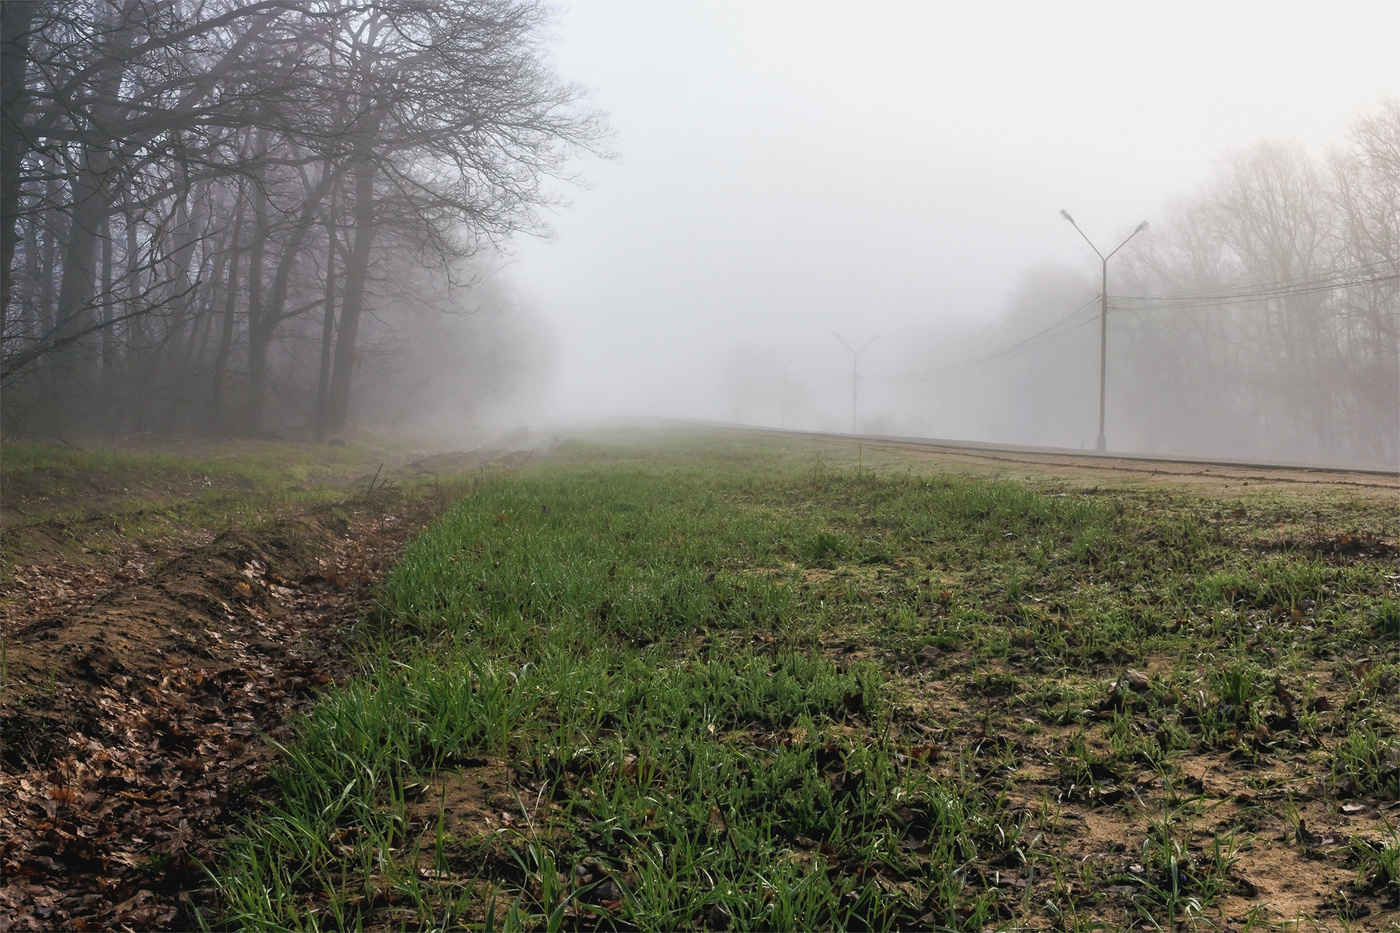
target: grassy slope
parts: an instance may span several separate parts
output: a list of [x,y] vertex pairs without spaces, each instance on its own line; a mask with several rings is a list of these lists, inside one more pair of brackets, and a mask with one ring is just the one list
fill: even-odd
[[4,866],[0,913],[23,929],[188,928],[194,914],[179,904],[205,880],[196,863],[227,836],[252,787],[265,775],[263,750],[235,734],[276,730],[288,709],[306,700],[296,682],[324,682],[343,655],[338,622],[350,615],[408,537],[490,472],[511,469],[530,454],[483,448],[428,457],[404,444],[300,445],[248,441],[141,437],[83,449],[5,443],[0,457],[0,820]]
[[[550,463],[486,485],[419,539],[383,588],[364,678],[328,696],[290,749],[276,808],[232,853],[220,879],[234,923],[315,927],[451,925],[801,928],[927,926],[1225,923],[1225,912],[1250,908],[1240,858],[1259,845],[1274,802],[1312,781],[1319,807],[1400,795],[1393,690],[1400,679],[1394,561],[1370,535],[1395,533],[1389,506],[1333,494],[1305,499],[1274,491],[1221,503],[1168,487],[1103,490],[927,473],[889,461],[857,472],[803,443],[671,439],[648,446],[567,445]],[[1400,850],[1375,824],[1308,855],[1345,871],[1356,899],[1384,909]],[[518,805],[493,825],[457,833],[445,802],[452,777],[505,767]],[[1066,808],[1121,820],[1123,836],[1092,861],[1073,856]],[[1212,794],[1192,766],[1214,755],[1248,792]],[[1311,837],[1295,807],[1293,829],[1299,856]]]

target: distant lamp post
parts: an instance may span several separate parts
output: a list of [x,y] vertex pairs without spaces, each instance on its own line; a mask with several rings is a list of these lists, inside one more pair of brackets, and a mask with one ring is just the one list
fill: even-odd
[[1073,225],[1102,261],[1101,316],[1101,353],[1099,431],[1096,446],[1097,452],[1105,452],[1107,448],[1105,430],[1106,372],[1106,326],[1108,305],[1107,286],[1107,270],[1108,260],[1134,237],[1148,228],[1148,223],[1144,219],[1128,237],[1106,256],[1099,251],[1066,210],[1061,209],[1060,213],[1062,217]]
[[852,434],[857,433],[858,374],[858,356],[879,337],[878,333],[858,349],[854,348],[841,337],[839,333],[833,332],[834,336],[853,354],[853,387],[852,410]]

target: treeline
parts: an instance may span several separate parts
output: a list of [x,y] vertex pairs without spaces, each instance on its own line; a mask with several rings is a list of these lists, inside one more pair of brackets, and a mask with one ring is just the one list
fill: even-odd
[[575,87],[559,81],[541,45],[546,11],[531,0],[88,0],[45,3],[11,0],[0,5],[4,49],[0,255],[3,331],[0,335],[5,431],[206,431],[257,434],[274,430],[329,436],[345,430],[370,336],[382,344],[395,326],[456,307],[445,295],[471,278],[471,256],[523,230],[539,229],[538,208],[551,199],[546,185],[578,150],[595,151],[607,128]]
[[[1200,190],[1178,202],[1111,259],[1108,272],[1106,433],[1109,449],[1208,457],[1353,464],[1395,469],[1400,463],[1400,101],[1390,100],[1354,121],[1346,140],[1317,156],[1296,142],[1267,141],[1224,155]],[[1082,269],[1039,268],[1026,273],[997,325],[918,347],[920,359],[904,362],[909,375],[892,380],[907,410],[919,413],[906,430],[941,436],[1093,449],[1098,429],[1100,282],[1098,258],[1089,253]],[[1110,250],[1133,231],[1131,224],[1097,243]]]
[[1122,393],[1121,417],[1132,425],[1138,446],[1206,454],[1396,466],[1400,461],[1400,101],[1390,100],[1354,122],[1344,144],[1317,158],[1293,142],[1264,142],[1222,158],[1205,188],[1136,240],[1120,268],[1110,268],[1110,341],[1123,349],[1115,390]]

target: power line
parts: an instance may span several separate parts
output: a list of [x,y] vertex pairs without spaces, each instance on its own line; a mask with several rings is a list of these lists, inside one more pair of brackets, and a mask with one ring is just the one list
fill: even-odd
[[1161,295],[1115,296],[1122,300],[1145,302],[1172,302],[1178,305],[1203,305],[1236,302],[1261,301],[1312,294],[1379,283],[1400,281],[1400,272],[1373,273],[1382,268],[1393,268],[1399,264],[1389,261],[1358,264],[1301,277],[1253,284],[1232,290],[1218,290],[1204,289]]
[[[1390,263],[1387,261],[1359,262],[1302,276],[1289,276],[1277,279],[1247,283],[1239,287],[1248,290],[1266,290],[1293,285],[1370,269]],[[1166,298],[1179,298],[1205,296],[1216,290],[1216,286],[1188,290],[1171,295],[1151,296],[1134,296],[1149,298],[1161,297]]]
[[[1217,291],[1206,289],[1151,296],[1113,296],[1116,301],[1149,302],[1170,302],[1170,305],[1136,309],[1118,308],[1125,311],[1164,311],[1241,302],[1252,302],[1307,295],[1388,282],[1400,282],[1400,273],[1369,274],[1396,264],[1388,261],[1361,263],[1304,276],[1252,284],[1233,291]],[[1092,323],[1091,315],[1070,326],[1065,326],[1101,299],[1097,296],[1044,329],[990,354],[924,372],[892,377],[866,377],[871,380],[889,384],[937,382],[994,364],[1009,361],[1055,341]]]
[[920,373],[897,377],[887,377],[876,380],[885,383],[913,383],[934,382],[970,371],[992,363],[1016,357],[1051,342],[1093,321],[1092,315],[1070,327],[1065,327],[1071,320],[1096,304],[1100,299],[1096,296],[1059,320],[1042,330],[1000,350],[982,357]]

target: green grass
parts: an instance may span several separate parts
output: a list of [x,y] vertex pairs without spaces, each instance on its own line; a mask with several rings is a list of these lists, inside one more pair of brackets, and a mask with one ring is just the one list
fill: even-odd
[[393,453],[381,445],[324,446],[249,440],[227,441],[152,442],[147,448],[122,449],[104,445],[87,448],[6,442],[0,474],[7,482],[37,486],[40,493],[52,489],[59,493],[84,484],[110,484],[110,480],[129,481],[140,488],[163,479],[186,478],[232,479],[263,487],[307,486],[320,482],[335,482],[364,471],[366,465],[381,462]]
[[[1110,491],[918,471],[861,451],[859,472],[818,459],[802,445],[706,439],[631,446],[568,444],[549,463],[482,485],[412,545],[359,629],[365,673],[324,697],[285,749],[275,797],[216,872],[230,928],[864,928],[1211,924],[1234,887],[1252,816],[1234,802],[1217,813],[1180,763],[1183,755],[1218,756],[1244,775],[1291,755],[1312,761],[1335,795],[1396,794],[1394,567],[1383,560],[1339,560],[1301,544],[1348,530],[1387,533],[1385,508],[1264,494],[1240,507],[1270,516],[1258,523],[1182,489],[1131,487]],[[423,808],[448,776],[504,766],[516,795],[513,817],[467,838],[448,830],[455,814]],[[1060,814],[1067,806],[1117,812],[1134,833],[1101,859],[1075,858]],[[1357,845],[1366,885],[1390,875],[1393,847]],[[1147,687],[1129,686],[1127,668],[1152,671]],[[1328,704],[1316,703],[1324,668]],[[1133,787],[1144,769],[1161,780]]]
[[[129,449],[95,445],[88,449],[6,441],[0,453],[0,490],[3,494],[4,532],[0,537],[0,615],[10,622],[25,623],[33,605],[30,584],[39,576],[61,579],[84,598],[98,596],[115,582],[158,571],[181,554],[205,546],[225,533],[272,534],[287,552],[304,551],[309,535],[288,518],[309,515],[329,528],[348,526],[352,515],[427,513],[424,504],[446,505],[482,477],[437,477],[410,469],[402,479],[387,479],[399,465],[422,456],[422,450],[380,442],[331,446],[231,439],[142,437]],[[14,626],[0,630],[0,703],[24,703],[24,695],[10,692]],[[52,699],[59,677],[50,672],[43,690]],[[388,464],[370,496],[370,484],[381,464]]]
[[136,450],[97,446],[87,449],[15,442],[5,443],[0,462],[0,479],[9,520],[0,554],[0,582],[7,581],[15,566],[28,562],[50,562],[59,557],[85,565],[133,543],[150,543],[162,548],[189,543],[191,536],[258,527],[291,511],[342,500],[365,490],[376,467],[414,456],[410,450],[378,444],[331,446],[260,441],[192,439],[160,441],[152,439]]

